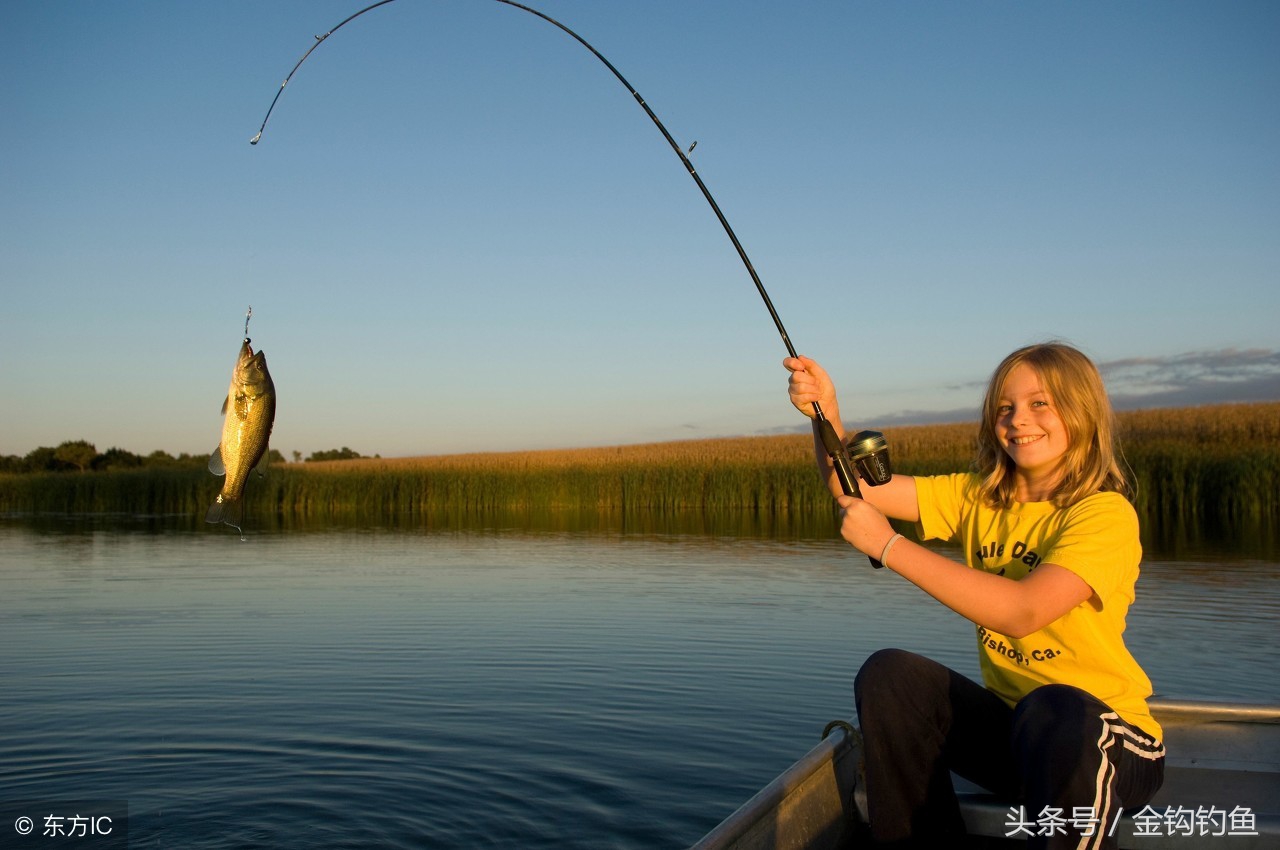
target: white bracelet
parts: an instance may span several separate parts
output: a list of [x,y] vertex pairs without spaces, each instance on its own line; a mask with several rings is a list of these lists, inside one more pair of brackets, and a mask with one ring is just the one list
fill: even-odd
[[887,557],[891,549],[897,541],[903,538],[903,535],[899,533],[895,533],[887,542],[880,556],[879,561],[881,565],[887,565]]

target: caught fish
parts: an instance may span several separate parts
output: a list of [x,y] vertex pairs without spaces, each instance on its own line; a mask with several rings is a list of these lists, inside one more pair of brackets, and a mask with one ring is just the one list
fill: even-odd
[[275,388],[262,351],[254,353],[246,336],[240,350],[228,392],[222,408],[225,418],[220,444],[210,457],[209,468],[214,475],[226,477],[220,493],[206,515],[208,523],[224,523],[240,530],[243,512],[242,495],[251,470],[258,466],[260,474],[265,471],[268,454],[267,450],[276,408]]

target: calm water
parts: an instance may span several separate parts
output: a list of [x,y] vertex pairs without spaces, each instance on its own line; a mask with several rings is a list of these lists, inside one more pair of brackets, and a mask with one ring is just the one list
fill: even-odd
[[[875,571],[838,541],[671,534],[372,531],[236,533],[175,523],[173,528],[41,526],[0,518],[0,801],[116,799],[129,801],[133,847],[224,848],[670,848],[690,844],[814,743],[828,720],[851,716],[851,677],[865,655],[886,644],[922,651],[976,677],[972,628],[891,575]],[[1146,562],[1127,640],[1164,695],[1280,701],[1280,564],[1275,556]]]

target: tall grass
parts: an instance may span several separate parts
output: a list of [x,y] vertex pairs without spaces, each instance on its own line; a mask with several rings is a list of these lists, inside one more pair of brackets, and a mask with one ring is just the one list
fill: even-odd
[[1121,417],[1123,448],[1137,483],[1136,505],[1145,523],[1156,528],[1174,528],[1180,525],[1210,526],[1218,529],[1272,523],[1280,518],[1280,402],[1178,409],[1135,411]]
[[[813,470],[811,437],[800,434],[552,451],[486,453],[394,459],[364,459],[275,466],[264,479],[251,478],[246,497],[249,522],[272,517],[284,522],[429,522],[433,517],[546,516],[568,512],[661,516],[693,512],[705,516],[750,516],[757,522],[830,523],[831,503]],[[1137,482],[1136,505],[1144,524],[1164,528],[1186,523],[1224,527],[1242,523],[1275,524],[1280,517],[1280,402],[1131,412],[1120,415],[1123,450]],[[222,481],[198,469],[135,469],[106,472],[0,475],[0,512],[32,513],[203,514]],[[968,469],[973,455],[973,423],[887,428],[895,471],[919,476]]]
[[266,498],[284,510],[306,515],[316,513],[419,514],[448,509],[472,514],[504,510],[629,510],[744,509],[782,513],[809,509],[819,503],[814,473],[803,461],[805,448],[800,438],[742,438],[577,450],[477,454],[399,459],[366,459],[319,464],[290,465],[258,486]]
[[186,513],[208,506],[210,474],[206,471],[187,468],[148,468],[93,472],[47,472],[12,474],[0,474],[0,512],[39,513],[128,513],[140,515]]

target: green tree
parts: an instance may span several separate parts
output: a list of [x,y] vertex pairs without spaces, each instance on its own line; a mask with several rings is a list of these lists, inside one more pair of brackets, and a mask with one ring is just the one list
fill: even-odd
[[209,462],[210,454],[203,454],[193,455],[183,452],[177,456],[176,461],[179,466],[197,468],[205,468]]
[[39,447],[26,455],[23,460],[25,467],[25,471],[33,472],[48,471],[56,471],[62,468],[63,464],[55,458],[55,449],[51,447]]
[[93,459],[92,468],[96,471],[133,468],[141,467],[144,463],[144,459],[138,455],[123,449],[113,447]]
[[178,461],[174,457],[164,450],[156,449],[144,458],[144,465],[150,467],[169,467],[178,465]]
[[54,451],[55,460],[75,467],[82,472],[89,468],[98,454],[95,446],[84,440],[62,442]]
[[306,458],[307,462],[316,461],[324,461],[354,459],[362,458],[361,454],[345,446],[340,449],[330,450],[315,452]]

